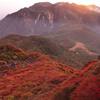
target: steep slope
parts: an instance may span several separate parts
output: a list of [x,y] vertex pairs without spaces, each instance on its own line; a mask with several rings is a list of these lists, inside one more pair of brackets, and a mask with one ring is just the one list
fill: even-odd
[[38,100],[40,98],[41,98],[40,100],[47,100],[48,97],[48,100],[99,100],[100,98],[99,90],[100,88],[100,81],[99,83],[100,77],[99,78],[100,74],[100,61],[92,61],[94,62],[90,62],[86,67],[86,70],[85,68],[82,70],[78,72],[75,72],[72,76],[65,80],[55,88],[51,91],[43,95],[42,95],[36,99],[34,100]]
[[[65,65],[58,62],[46,55],[40,53],[36,53],[34,52],[31,54],[27,53],[28,57],[32,56],[30,57],[36,58],[35,60],[31,60],[33,61],[27,65],[27,63],[23,68],[21,64],[19,64],[14,68],[15,70],[12,69],[13,65],[10,65],[9,70],[7,68],[7,71],[3,74],[0,77],[0,99],[3,100],[10,100],[8,99],[15,100],[58,100],[98,100],[100,99],[99,90],[100,86],[99,82],[100,78],[100,61],[99,59],[94,61],[89,62],[83,69],[79,70],[75,69],[70,66]],[[12,52],[18,51],[22,52],[18,49],[13,47],[9,47],[9,51]],[[4,52],[6,50],[4,49],[0,49],[1,50]],[[13,60],[14,61],[12,57],[12,60],[10,60],[8,59],[10,62]],[[0,74],[4,72],[2,71],[0,71]],[[5,48],[8,49],[8,46]],[[3,61],[7,61],[7,59],[6,60]],[[0,65],[1,67],[1,62]]]
[[96,31],[96,27],[98,27],[98,29],[100,32],[99,28],[100,24],[100,13],[98,13],[94,11],[89,10],[86,6],[76,5],[77,4],[60,3],[53,4],[46,2],[42,3],[37,3],[32,6],[28,8],[24,8],[20,10],[19,11],[14,13],[7,16],[1,21],[0,22],[0,36],[4,36],[9,34],[10,33],[17,33],[27,35],[40,34],[49,33],[57,29],[59,29],[59,27],[65,24],[74,24],[74,25],[78,24],[82,25],[81,24],[86,26],[87,24],[87,27],[90,27],[90,29],[94,29],[97,33],[98,31]]
[[16,46],[10,45],[4,45],[0,46],[0,74],[1,76],[7,72],[9,72],[11,68],[13,71],[17,68],[19,69],[21,65],[22,68],[29,65],[30,64],[35,61],[39,59],[39,57],[41,54],[36,52],[32,53],[28,53],[19,48],[14,47]]
[[[19,67],[15,68],[15,70],[12,69],[13,65],[10,66],[9,70],[6,72],[1,76],[0,77],[0,99],[2,100],[9,99],[13,99],[26,100],[24,99],[31,100],[35,100],[35,98],[42,94],[46,93],[51,90],[58,84],[60,83],[74,73],[74,69],[68,66],[66,66],[50,58],[49,56],[38,53],[37,54],[33,52],[29,57],[32,56],[33,58],[37,56],[38,59],[27,65],[28,64],[26,64],[23,68],[21,64],[18,64]],[[0,75],[2,72],[1,70]],[[25,62],[27,63],[27,61]]]
[[[82,74],[84,71],[84,77],[82,81],[81,81],[79,85],[80,85],[80,86],[76,88],[76,90],[72,93],[72,97],[71,98],[75,100],[85,100],[83,99],[90,100],[99,100],[100,98],[100,92],[99,94],[100,86],[100,81],[99,83],[100,77],[100,61],[95,61],[97,62],[93,61],[95,62],[91,62],[87,65],[86,69],[85,67],[83,71],[82,69]],[[84,90],[84,91],[81,90],[85,89]]]

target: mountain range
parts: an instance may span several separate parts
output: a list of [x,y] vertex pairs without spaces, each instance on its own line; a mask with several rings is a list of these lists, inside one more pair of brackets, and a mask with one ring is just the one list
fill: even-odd
[[[84,58],[85,60],[80,59],[83,64],[80,63],[78,66],[82,67],[84,63],[83,62],[87,62],[85,64],[89,61],[91,60],[90,58],[94,58],[100,54],[100,32],[99,34],[100,28],[99,30],[100,24],[100,13],[89,9],[88,6],[81,5],[65,3],[61,2],[60,3],[52,4],[48,2],[44,2],[42,3],[37,3],[33,5],[28,8],[24,8],[14,13],[7,15],[4,19],[0,21],[0,38],[4,37],[4,38],[0,40],[1,45],[7,43],[13,44],[25,50],[25,49],[28,50],[43,51],[43,53],[53,55],[53,57],[60,58],[63,62],[68,64],[69,61],[74,62],[76,62],[75,58],[76,59]],[[71,62],[71,66],[76,65],[77,67],[77,64],[73,63],[73,65]],[[90,60],[84,61],[87,59],[85,58],[89,58]],[[71,49],[75,47],[74,51]],[[89,6],[90,7],[95,7],[93,6]],[[28,38],[26,37],[24,36],[28,36]]]
[[[99,27],[100,25],[100,13],[94,11],[87,8],[87,6],[73,4],[65,3],[60,3],[52,4],[48,2],[45,2],[41,3],[37,3],[32,6],[28,8],[24,8],[14,13],[7,15],[4,19],[0,21],[0,36],[4,36],[11,33],[15,33],[27,35],[34,35],[55,32],[53,31],[58,31],[61,27],[65,25],[67,30],[68,28],[69,30],[70,31],[71,31],[71,27],[74,27],[75,24],[76,28],[78,28],[78,26],[85,28],[89,30],[93,31],[93,33],[98,33],[98,31],[100,31]],[[67,33],[70,33],[66,31],[64,31]]]
[[94,5],[88,6],[60,2],[58,3],[52,4],[48,2],[40,2],[42,3],[37,3],[27,8],[23,8],[18,11],[8,15],[0,21],[0,100],[100,100],[100,81],[99,83],[100,77],[100,11],[99,13],[100,8]]

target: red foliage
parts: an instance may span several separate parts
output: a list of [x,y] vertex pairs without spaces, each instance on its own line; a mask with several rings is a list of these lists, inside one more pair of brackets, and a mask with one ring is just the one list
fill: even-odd
[[[100,89],[100,65],[100,61],[95,61],[91,62],[81,70],[77,70],[69,66],[64,65],[52,59],[48,56],[37,52],[32,52],[34,53],[27,53],[25,58],[27,58],[25,60],[16,65],[15,70],[11,69],[8,66],[9,71],[5,72],[7,74],[0,76],[0,100],[7,100],[11,99],[16,100],[58,100],[99,100],[100,98],[100,93],[99,95]],[[0,65],[4,64],[2,65],[8,64],[8,62],[2,61],[0,61]],[[24,64],[24,67],[21,66]]]

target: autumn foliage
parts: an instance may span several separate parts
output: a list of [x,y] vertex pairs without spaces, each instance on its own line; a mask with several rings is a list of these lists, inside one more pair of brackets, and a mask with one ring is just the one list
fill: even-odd
[[38,52],[31,52],[33,53],[26,52],[21,49],[17,49],[16,47],[6,45],[8,46],[4,46],[0,47],[0,100],[99,100],[100,98],[100,62],[99,60],[93,61],[88,64],[81,70],[75,69],[69,66],[67,66],[51,58],[47,55],[42,54]]

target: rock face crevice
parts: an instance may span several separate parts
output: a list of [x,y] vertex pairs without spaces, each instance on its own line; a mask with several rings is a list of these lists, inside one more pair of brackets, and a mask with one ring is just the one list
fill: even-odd
[[[82,6],[74,4],[64,3],[59,3],[53,4],[46,2],[42,3],[37,3],[32,6],[28,8],[24,8],[20,10],[19,11],[12,14],[10,14],[7,16],[1,21],[0,22],[0,35],[3,36],[7,35],[7,34],[15,32],[16,33],[24,34],[25,35],[32,34],[30,35],[38,34],[42,34],[46,33],[55,32],[55,30],[57,30],[63,26],[61,25],[72,24],[84,24],[88,26],[93,29],[93,25],[97,27],[100,26],[100,13],[91,10],[86,6]],[[95,31],[98,29],[94,28]],[[67,26],[66,27],[67,29]]]

